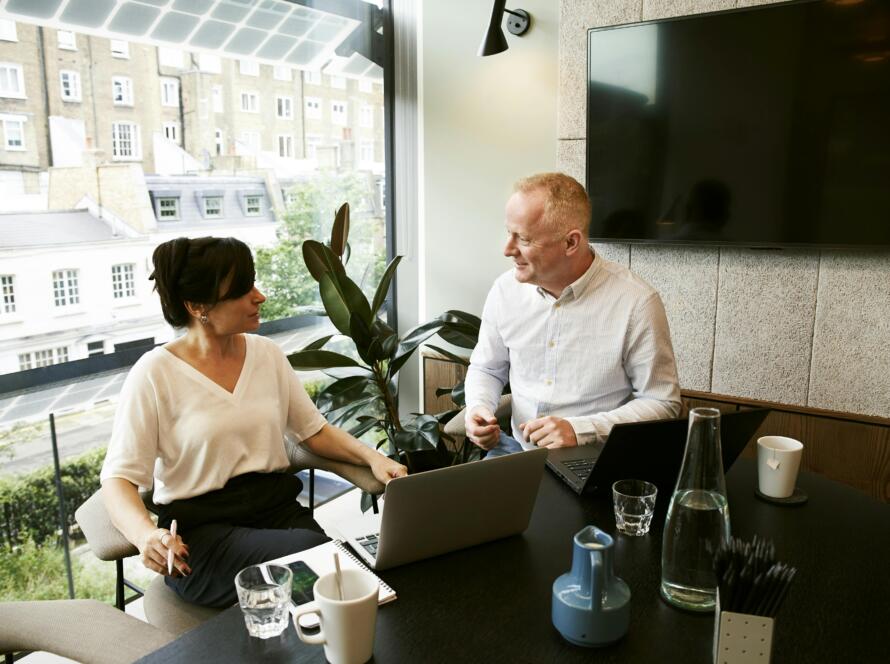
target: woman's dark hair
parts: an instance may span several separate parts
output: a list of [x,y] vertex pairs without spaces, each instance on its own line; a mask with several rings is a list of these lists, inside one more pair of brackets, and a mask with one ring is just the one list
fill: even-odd
[[[214,306],[219,301],[241,297],[253,288],[255,277],[254,263],[249,247],[236,238],[223,238],[207,237],[192,239],[181,237],[161,244],[154,250],[152,258],[155,269],[150,276],[160,297],[163,315],[166,321],[175,327],[186,327],[190,318],[185,302]],[[220,294],[221,285],[230,277],[226,293]]]

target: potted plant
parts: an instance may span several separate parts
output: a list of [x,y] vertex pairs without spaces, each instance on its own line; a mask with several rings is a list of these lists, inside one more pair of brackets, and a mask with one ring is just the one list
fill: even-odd
[[[302,244],[302,254],[309,273],[317,283],[325,313],[339,333],[354,343],[358,359],[324,348],[337,334],[328,335],[314,341],[288,358],[294,368],[300,370],[325,370],[337,379],[318,393],[315,403],[331,424],[349,427],[349,432],[356,437],[375,430],[382,434],[377,446],[393,457],[403,459],[411,473],[471,459],[465,441],[460,441],[456,450],[446,445],[439,424],[454,412],[437,415],[414,413],[403,419],[398,412],[398,373],[420,345],[436,334],[449,343],[470,349],[476,344],[480,322],[478,317],[459,311],[449,311],[408,331],[401,337],[378,316],[401,258],[397,256],[388,264],[370,302],[361,289],[346,273],[345,263],[348,259],[349,207],[347,202],[337,211],[329,244],[307,239]],[[448,357],[459,357],[443,349],[432,347]],[[462,401],[462,384],[457,386],[455,396]]]

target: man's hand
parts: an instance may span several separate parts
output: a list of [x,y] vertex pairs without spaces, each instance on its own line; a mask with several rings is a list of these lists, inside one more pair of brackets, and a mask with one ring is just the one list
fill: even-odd
[[578,442],[573,428],[567,420],[553,416],[547,416],[529,421],[519,425],[527,441],[533,443],[539,447],[556,448],[577,446]]
[[137,545],[140,552],[141,561],[145,567],[165,576],[168,575],[167,566],[167,552],[170,548],[175,552],[172,576],[186,576],[192,572],[185,560],[188,555],[188,548],[178,535],[174,537],[167,529],[157,528],[145,533]]
[[407,476],[407,468],[403,465],[378,452],[370,464],[371,470],[376,479],[385,485],[392,479],[399,477]]
[[486,406],[475,406],[465,417],[465,422],[467,437],[476,445],[485,450],[489,450],[495,446],[499,441],[500,429],[497,420],[492,412]]

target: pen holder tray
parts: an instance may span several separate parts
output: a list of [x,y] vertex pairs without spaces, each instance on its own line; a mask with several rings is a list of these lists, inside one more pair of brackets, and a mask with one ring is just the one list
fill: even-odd
[[719,602],[715,619],[714,652],[714,664],[769,664],[771,657],[774,624],[775,620],[771,618],[719,610]]

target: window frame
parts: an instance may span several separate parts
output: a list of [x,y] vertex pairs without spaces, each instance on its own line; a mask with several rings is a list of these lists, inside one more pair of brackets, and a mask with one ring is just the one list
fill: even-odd
[[[273,79],[278,81],[282,81],[289,82],[293,81],[293,68],[288,65],[273,65]],[[285,71],[287,72],[286,76],[282,76],[281,73]]]
[[[285,95],[276,95],[276,117],[279,119],[284,119],[288,120],[293,119],[293,103],[294,99],[293,96]],[[286,109],[286,114],[281,113]]]
[[79,286],[79,280],[80,272],[79,268],[60,268],[52,271],[51,277],[52,283],[52,297],[54,310],[69,310],[74,307],[81,305]]
[[[137,123],[130,121],[116,121],[112,123],[112,161],[140,161],[142,157],[141,132],[140,127]],[[121,140],[130,140],[130,154],[126,155],[121,153]],[[124,127],[128,127],[130,131],[130,136],[126,138],[120,136],[120,129]]]
[[18,42],[17,29],[16,21],[14,19],[6,18],[0,18],[0,41],[14,42]]
[[120,263],[111,265],[111,271],[112,297],[113,301],[126,301],[136,299],[135,263],[129,262],[127,263]]
[[[338,99],[330,99],[331,120],[331,124],[336,126],[349,127],[348,110],[348,102]],[[338,112],[335,108],[339,105],[342,105],[342,112]]]
[[130,53],[129,42],[125,40],[110,39],[110,52],[112,57],[118,59],[130,59]]
[[[179,196],[155,196],[155,211],[158,222],[178,221],[181,220],[181,204]],[[164,203],[168,203],[172,200],[174,204],[173,208],[174,214],[170,215],[164,214]]]
[[15,288],[15,274],[0,274],[0,318],[10,316],[16,313]]
[[[6,151],[13,152],[27,152],[27,147],[25,125],[28,116],[11,114],[0,114],[0,120],[3,126],[3,147]],[[10,127],[14,125],[18,125],[18,130],[20,133],[20,145],[15,145],[10,144]]]
[[161,106],[164,107],[180,108],[180,82],[178,78],[166,76],[160,77]]
[[223,95],[224,93],[222,85],[213,85],[211,89],[211,108],[213,113],[224,113],[224,99]]
[[[180,146],[182,145],[180,123],[177,121],[168,121],[162,123],[162,132],[165,138]],[[172,139],[169,133],[173,134]]]
[[[260,113],[260,107],[259,92],[248,90],[241,90],[240,93],[241,104],[240,106],[241,112],[244,112],[256,114]],[[246,108],[244,102],[248,102]]]
[[[56,31],[57,47],[62,50],[77,51],[77,34],[73,31],[60,29]],[[60,37],[63,35],[70,35],[70,42],[67,36],[64,40]]]
[[276,139],[278,150],[278,156],[282,158],[294,158],[294,136],[291,134],[277,134]]
[[[224,196],[217,195],[202,196],[202,214],[205,219],[219,219],[224,217]],[[211,209],[208,205],[210,200],[219,201],[219,206],[215,209],[213,214],[211,214]]]
[[[80,73],[76,70],[64,69],[59,70],[60,90],[60,95],[63,102],[71,102],[78,103],[82,102],[81,83]],[[76,88],[76,94],[70,94],[66,95],[65,90],[65,79],[66,75],[69,79],[69,88]]]
[[7,70],[7,76],[14,73],[18,90],[14,91],[10,90],[4,90],[0,87],[0,98],[21,99],[28,99],[25,90],[25,85],[23,69],[23,64],[12,62],[0,62],[0,70]]
[[304,114],[307,119],[323,119],[323,113],[321,104],[322,100],[320,97],[308,96],[304,96]]
[[[112,88],[112,101],[114,106],[133,107],[134,103],[133,83],[131,78],[126,76],[112,76],[111,80]],[[117,101],[117,86],[120,86],[121,100]]]
[[[255,217],[262,216],[263,212],[262,203],[262,199],[265,197],[261,194],[248,194],[244,196],[244,215],[248,217]],[[251,201],[255,199],[256,201],[255,205],[251,205]]]

